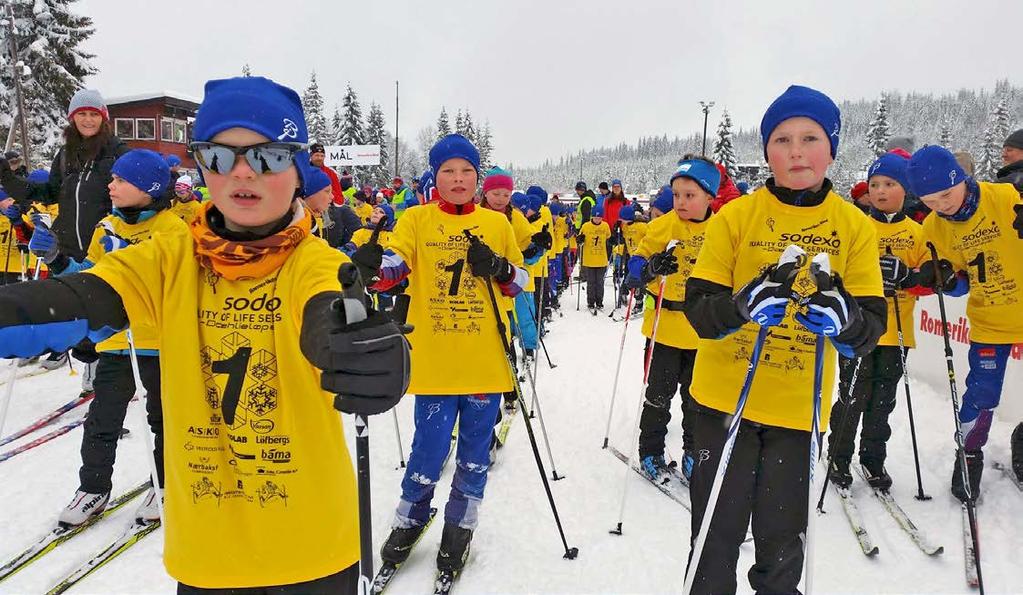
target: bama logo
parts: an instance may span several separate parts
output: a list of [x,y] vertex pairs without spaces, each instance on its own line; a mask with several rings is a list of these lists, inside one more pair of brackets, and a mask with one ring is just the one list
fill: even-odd
[[271,448],[269,449],[261,449],[261,459],[265,461],[276,463],[287,463],[291,461],[291,452],[275,448]]
[[793,243],[798,244],[814,246],[825,246],[833,248],[840,248],[841,244],[840,238],[836,235],[828,237],[810,233],[782,233],[779,240],[787,244]]
[[270,297],[266,294],[263,294],[258,297],[252,299],[244,297],[225,297],[223,310],[230,310],[241,311],[246,310],[259,311],[263,310],[271,312],[277,311],[281,306],[281,299],[276,297]]

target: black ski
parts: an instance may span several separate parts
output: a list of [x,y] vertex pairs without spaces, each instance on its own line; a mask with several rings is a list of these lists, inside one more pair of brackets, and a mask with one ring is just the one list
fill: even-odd
[[452,571],[438,571],[434,584],[434,595],[445,595],[451,592],[455,582],[457,579],[460,573]]
[[[371,593],[376,595],[384,592],[396,573],[403,564],[395,564],[384,561],[375,576],[371,589]],[[437,508],[431,508],[430,516],[418,538],[413,543],[409,553],[411,556],[411,552],[427,532],[433,521],[437,512]]]
[[[636,472],[660,491],[687,510],[691,512],[691,503],[686,485],[683,481],[684,476],[676,470],[671,469],[662,480],[653,480],[639,467],[634,464],[629,467]],[[608,448],[614,455],[619,460],[628,465],[629,465],[629,457],[614,447],[609,445]]]

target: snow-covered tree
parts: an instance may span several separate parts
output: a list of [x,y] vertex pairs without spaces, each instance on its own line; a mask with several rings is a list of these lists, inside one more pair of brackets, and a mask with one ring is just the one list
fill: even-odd
[[722,113],[722,117],[717,130],[717,139],[715,142],[713,150],[713,160],[718,163],[724,166],[729,176],[734,179],[738,173],[736,167],[737,161],[732,140],[732,122],[726,108]]
[[253,76],[252,75],[251,69],[248,63],[247,63],[243,65],[242,72],[242,76],[247,77]]
[[451,129],[447,112],[445,107],[442,107],[436,126],[436,138],[438,139],[451,133]]
[[[82,80],[97,71],[91,62],[93,55],[86,52],[80,45],[94,34],[92,18],[78,14],[71,9],[72,0],[36,0],[32,2],[13,2],[15,32],[18,60],[23,61],[29,72],[21,78],[26,107],[32,158],[35,164],[50,160],[62,142],[62,131],[67,122],[67,107],[73,94],[82,86]],[[5,139],[14,122],[16,101],[7,27],[0,27],[0,107],[0,139]],[[0,8],[6,19],[6,5]]]
[[939,128],[938,144],[943,147],[950,150],[952,149],[952,139],[951,126],[947,120],[941,124],[940,130]]
[[454,128],[454,132],[458,134],[464,135],[464,120],[463,115],[461,110],[459,109],[456,116]]
[[337,104],[335,105],[331,119],[331,144],[340,144],[340,132],[343,126],[343,121],[340,110]]
[[492,166],[491,157],[493,150],[492,138],[489,121],[487,121],[480,130],[477,139],[477,147],[480,153],[481,167],[484,172]]
[[476,128],[470,113],[466,111],[463,121],[463,131],[462,133],[468,140],[474,144],[478,141]]
[[388,149],[390,138],[385,129],[384,114],[379,104],[373,102],[366,120],[365,133],[366,144],[375,144],[380,146],[380,152],[381,160],[379,165],[367,168],[367,174],[372,178],[373,182],[379,185],[386,185],[389,180],[389,153]]
[[365,144],[365,134],[363,128],[363,118],[360,105],[356,93],[349,83],[344,97],[342,106],[343,110],[341,126],[338,131],[339,143],[343,145],[360,145]]
[[1001,165],[1001,141],[996,139],[993,128],[989,127],[984,132],[979,162],[977,163],[976,176],[978,179],[988,181],[993,180],[997,171]]
[[[425,163],[425,159],[428,155],[431,148],[437,141],[442,136],[434,126],[428,126],[420,129],[417,134],[416,139],[416,146],[423,159],[423,168],[417,173],[420,173],[428,167],[428,163]],[[442,115],[446,115],[442,110]]]
[[882,95],[878,101],[873,120],[870,123],[867,132],[867,143],[868,147],[873,153],[872,159],[877,157],[884,153],[886,145],[891,136],[888,118],[889,114],[888,102],[886,96]]
[[310,141],[330,144],[332,135],[324,111],[324,102],[318,87],[315,70],[311,76],[310,82],[302,97],[302,104],[305,115]]
[[1002,95],[995,107],[992,113],[992,134],[995,141],[1001,143],[1006,139],[1011,131],[1011,121],[1007,95]]

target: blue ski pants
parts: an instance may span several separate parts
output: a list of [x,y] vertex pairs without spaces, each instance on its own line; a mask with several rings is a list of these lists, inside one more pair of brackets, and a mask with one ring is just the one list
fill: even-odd
[[1012,346],[1008,344],[990,344],[971,342],[969,352],[969,371],[966,381],[966,388],[959,414],[962,427],[965,449],[969,451],[980,450],[986,444],[993,417],[993,411],[999,403],[1008,359]]
[[534,297],[532,292],[528,292],[522,291],[515,298],[515,318],[513,325],[515,334],[519,336],[525,349],[530,349],[535,350],[537,347],[537,331],[535,317],[535,312],[533,308]]

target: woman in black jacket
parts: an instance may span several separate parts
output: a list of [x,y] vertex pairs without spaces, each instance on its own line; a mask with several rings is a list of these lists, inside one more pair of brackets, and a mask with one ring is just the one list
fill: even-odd
[[[59,207],[59,214],[51,226],[57,237],[60,252],[78,261],[84,259],[95,227],[112,209],[108,186],[112,179],[111,168],[118,157],[127,152],[130,148],[113,134],[107,108],[98,90],[81,89],[72,97],[68,110],[69,123],[63,131],[65,142],[53,160],[48,181],[37,184],[15,175],[6,159],[0,159],[0,184],[17,202],[24,213],[34,201],[48,205],[56,203]],[[85,341],[74,349],[74,356],[87,364],[82,377],[82,393],[91,392],[96,356],[92,343]],[[52,355],[40,364],[50,370],[66,364],[66,353]]]
[[111,181],[110,170],[115,160],[130,149],[120,139],[114,136],[105,103],[97,90],[81,89],[73,96],[68,111],[69,122],[64,131],[65,142],[52,162],[49,180],[43,184],[34,184],[14,175],[6,161],[0,158],[0,183],[25,211],[32,202],[59,205],[59,213],[53,224],[61,252],[77,260],[84,258],[94,228],[99,221],[111,212],[111,203],[107,186]]

